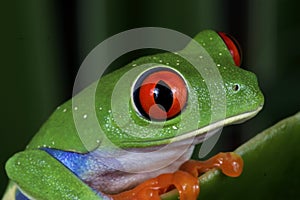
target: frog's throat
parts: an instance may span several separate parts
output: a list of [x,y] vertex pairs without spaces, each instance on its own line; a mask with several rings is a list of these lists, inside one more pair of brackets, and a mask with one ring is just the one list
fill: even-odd
[[170,142],[175,142],[183,140],[189,138],[195,137],[196,141],[195,143],[200,143],[207,139],[216,133],[217,133],[219,129],[227,125],[241,123],[255,116],[262,108],[262,106],[261,106],[256,109],[256,110],[244,113],[221,120],[204,127],[175,137],[171,139],[170,138]]

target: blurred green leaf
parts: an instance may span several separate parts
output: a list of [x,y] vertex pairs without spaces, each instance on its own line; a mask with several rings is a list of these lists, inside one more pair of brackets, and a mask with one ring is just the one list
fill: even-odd
[[[200,192],[199,199],[205,200],[216,199],[299,199],[300,171],[299,167],[300,163],[300,112],[295,115],[283,120],[259,134],[246,143],[239,147],[235,152],[241,155],[244,160],[244,170],[241,176],[237,178],[227,177],[217,170],[211,170],[200,177]],[[164,199],[178,199],[176,191],[172,191],[167,194],[163,195]]]

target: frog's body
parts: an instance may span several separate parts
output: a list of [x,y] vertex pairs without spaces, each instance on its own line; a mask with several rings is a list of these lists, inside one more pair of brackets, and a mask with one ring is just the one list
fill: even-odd
[[[218,121],[211,121],[212,109],[209,90],[203,77],[190,63],[177,54],[169,53],[164,53],[141,58],[112,73],[101,78],[98,85],[94,84],[80,93],[73,99],[60,106],[43,126],[32,140],[25,151],[18,154],[9,160],[6,167],[9,176],[28,197],[36,199],[42,198],[49,199],[54,198],[66,199],[72,195],[80,199],[95,199],[108,198],[104,193],[113,194],[126,190],[148,179],[163,173],[173,173],[186,161],[190,158],[193,151],[194,145],[203,141],[206,133],[212,134],[212,130],[221,126],[245,120],[254,116],[261,108],[263,104],[263,96],[259,89],[255,75],[236,66],[236,61],[232,57],[221,37],[215,31],[202,31],[194,39],[201,44],[216,64],[223,81],[223,86],[226,102],[222,102],[226,107],[225,118]],[[181,110],[174,114],[170,111],[170,118],[166,117],[166,121],[160,120],[160,116],[154,115],[154,122],[150,112],[143,110],[143,102],[136,103],[136,98],[127,99],[135,93],[133,84],[138,84],[140,75],[158,67],[175,75],[182,84],[186,84],[186,90],[187,98],[172,96],[178,99]],[[104,134],[95,133],[90,120],[95,113]],[[95,106],[91,108],[84,103],[87,96],[93,95],[95,85],[97,86],[95,97]],[[74,121],[74,114],[81,117],[81,124],[79,129],[84,131],[78,134],[78,127]],[[63,180],[66,176],[71,179],[61,187],[53,181]],[[204,59],[196,52],[189,52],[189,56],[195,59]],[[36,188],[42,184],[53,189],[48,189],[45,193]],[[121,88],[114,103],[111,99],[117,87]],[[14,195],[15,190],[8,190],[6,197],[10,200],[9,195]],[[69,191],[66,184],[70,184],[73,189]],[[134,71],[140,66],[147,66],[140,70]],[[81,140],[88,135],[88,142]],[[60,175],[69,171],[73,172],[68,175]],[[177,109],[175,105],[170,105],[170,109]],[[123,77],[127,77],[125,82],[120,81]],[[45,164],[50,167],[47,171],[44,166]],[[120,118],[126,120],[119,122]],[[111,148],[115,145],[119,148]],[[129,71],[131,75],[126,76]],[[38,180],[39,175],[43,177]],[[52,168],[57,165],[57,169]]]
[[[183,152],[184,149],[179,146],[185,146],[187,142],[178,142],[171,145],[165,150],[159,153],[152,153],[146,157],[143,153],[137,154],[133,157],[126,153],[118,158],[107,158],[101,150],[96,150],[87,154],[72,153],[63,151],[47,149],[46,151],[59,160],[72,171],[83,180],[83,181],[96,190],[105,192],[110,194],[119,193],[125,189],[131,188],[144,181],[150,178],[152,178],[164,173],[175,172],[186,161],[190,159],[194,145],[190,146],[187,150]],[[174,161],[162,168],[151,171],[140,173],[132,173],[119,170],[123,168],[125,169],[131,167],[131,169],[135,168],[136,171],[144,170],[145,166],[153,165],[153,163],[162,163],[166,158]],[[154,151],[153,147],[142,149],[145,151]],[[177,157],[182,154],[183,156]]]

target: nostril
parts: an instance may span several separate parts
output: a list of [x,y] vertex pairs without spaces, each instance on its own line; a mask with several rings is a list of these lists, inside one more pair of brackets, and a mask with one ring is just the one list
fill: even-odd
[[240,85],[238,84],[234,84],[232,87],[233,91],[238,92],[240,89]]

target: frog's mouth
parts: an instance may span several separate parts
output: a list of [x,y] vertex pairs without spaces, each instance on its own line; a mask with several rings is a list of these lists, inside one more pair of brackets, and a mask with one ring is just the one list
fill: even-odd
[[[193,142],[189,143],[193,145],[201,143],[222,130],[223,127],[229,125],[242,123],[252,118],[259,113],[263,107],[261,104],[256,110],[247,112],[237,115],[226,118],[210,124],[201,128],[188,132],[183,133],[174,137],[166,138],[162,140],[155,140],[147,141],[148,145],[149,143],[149,148],[147,148],[143,147],[144,151],[148,151],[146,150],[152,151],[160,148],[171,143],[176,143],[187,140]],[[141,148],[138,147],[140,142],[140,141],[131,142],[130,145],[134,146],[138,146],[136,147],[130,148],[131,151],[141,151]],[[126,141],[123,142],[126,143]]]
[[263,106],[259,106],[256,110],[244,113],[221,120],[204,127],[172,138],[170,138],[169,142],[175,142],[183,140],[190,138],[195,137],[195,142],[193,143],[200,143],[212,136],[217,132],[223,127],[232,124],[237,124],[242,123],[252,118],[256,115],[257,115],[259,111],[263,108]]

